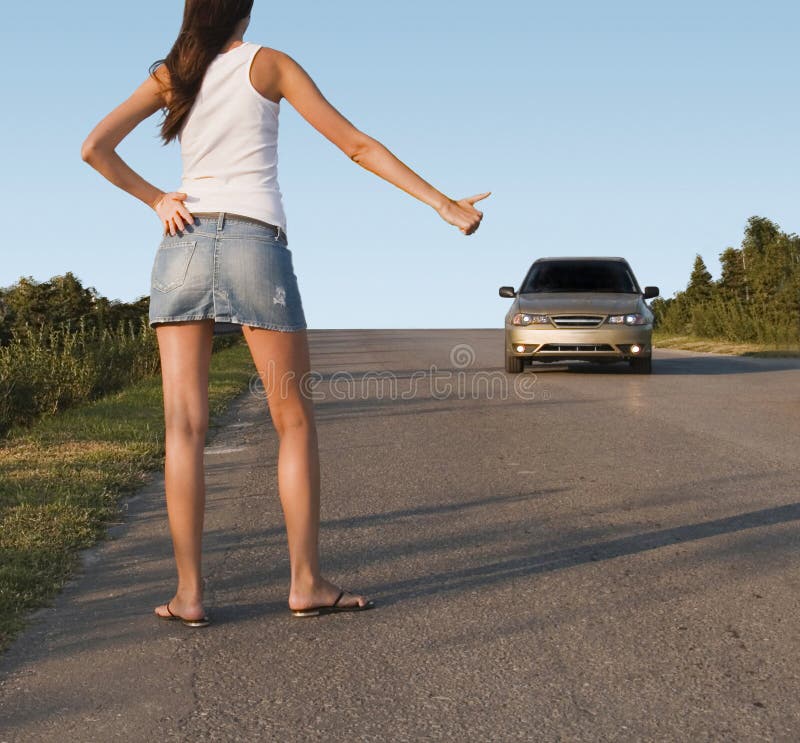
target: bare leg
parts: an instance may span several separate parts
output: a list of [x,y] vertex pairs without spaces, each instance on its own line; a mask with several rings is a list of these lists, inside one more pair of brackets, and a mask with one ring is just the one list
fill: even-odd
[[[204,617],[201,565],[201,548],[204,516],[205,490],[203,457],[206,432],[208,428],[208,374],[212,349],[213,320],[201,320],[156,326],[161,361],[166,435],[165,484],[167,507],[178,577],[177,591],[169,603],[172,612],[189,619]],[[166,604],[155,609],[160,616],[167,616]]]
[[[306,331],[284,332],[245,326],[243,331],[266,392],[271,416],[280,440],[278,466],[278,488],[286,524],[291,568],[290,609],[300,609],[333,602],[339,594],[339,587],[321,577],[319,562],[320,478],[317,436],[312,399],[300,389],[303,377],[310,369],[309,352]],[[346,593],[339,605],[364,605],[367,601],[362,595]]]

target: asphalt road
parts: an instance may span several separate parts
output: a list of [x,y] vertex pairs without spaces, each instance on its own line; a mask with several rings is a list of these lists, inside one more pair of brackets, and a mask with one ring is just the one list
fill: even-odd
[[311,337],[323,473],[323,556],[329,577],[375,598],[379,608],[365,613],[298,620],[287,612],[288,560],[276,485],[276,440],[259,386],[237,399],[207,449],[207,599],[214,625],[197,631],[154,619],[151,608],[171,595],[173,570],[163,505],[163,480],[156,476],[129,503],[128,519],[87,556],[84,571],[0,660],[0,741],[307,741],[324,740],[673,741],[795,741],[800,739],[800,528],[800,360],[747,359],[674,351],[657,351],[652,376],[629,375],[624,367],[549,366],[514,378],[501,371],[502,331],[314,331]]

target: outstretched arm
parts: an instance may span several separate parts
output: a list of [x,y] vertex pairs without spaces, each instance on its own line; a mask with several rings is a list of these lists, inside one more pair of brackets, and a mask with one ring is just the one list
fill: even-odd
[[[83,143],[81,149],[81,157],[111,182],[155,209],[166,230],[175,235],[175,228],[183,230],[185,222],[191,222],[193,218],[181,201],[187,194],[177,193],[165,193],[147,181],[127,165],[114,149],[142,120],[146,119],[165,105],[158,82],[149,76],[128,99],[118,106],[96,125]],[[162,65],[156,70],[156,74],[166,75],[166,68]]]
[[278,88],[280,93],[298,112],[306,121],[358,164],[435,209],[444,220],[458,227],[464,234],[469,235],[476,231],[484,214],[474,207],[474,203],[489,196],[489,192],[456,201],[444,195],[403,163],[380,142],[360,131],[327,101],[311,78],[299,64],[289,56],[272,49],[272,58],[278,77]]

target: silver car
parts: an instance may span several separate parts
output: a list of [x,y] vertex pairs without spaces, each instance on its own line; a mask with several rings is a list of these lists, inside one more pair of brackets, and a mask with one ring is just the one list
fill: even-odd
[[512,374],[522,372],[526,361],[548,362],[570,360],[605,362],[627,361],[632,371],[647,374],[651,372],[653,314],[644,300],[659,296],[659,287],[649,286],[642,291],[627,260],[620,257],[554,257],[535,260],[517,292],[510,286],[500,287],[500,296],[515,299],[505,318],[505,369]]

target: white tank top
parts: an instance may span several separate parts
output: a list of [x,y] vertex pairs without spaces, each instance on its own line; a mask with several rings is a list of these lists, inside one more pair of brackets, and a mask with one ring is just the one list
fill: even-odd
[[277,178],[278,153],[277,148],[279,104],[264,97],[253,87],[249,76],[251,64],[260,46],[250,42],[246,42],[214,58],[206,72],[196,99],[179,134],[183,171],[180,191],[188,194],[184,202],[190,212],[211,212],[222,211],[240,214],[276,225],[286,231],[286,220]]

